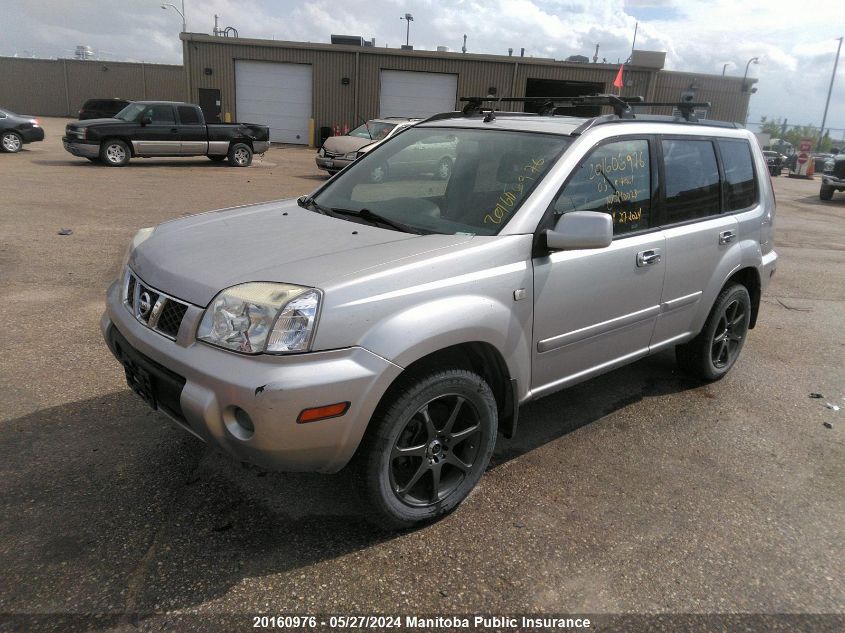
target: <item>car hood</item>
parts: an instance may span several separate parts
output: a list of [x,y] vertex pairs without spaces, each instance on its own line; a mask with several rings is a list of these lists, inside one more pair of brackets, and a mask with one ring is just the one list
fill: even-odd
[[326,139],[323,145],[324,150],[337,154],[355,151],[374,142],[368,138],[363,138],[351,136],[333,136]]
[[69,123],[68,126],[77,129],[86,128],[94,125],[98,125],[100,126],[105,124],[118,125],[127,125],[129,122],[113,118],[97,118],[93,119],[80,120]]
[[472,238],[465,235],[415,235],[366,225],[326,216],[300,208],[294,200],[271,202],[205,213],[170,221],[157,226],[153,234],[132,252],[129,263],[135,273],[148,285],[198,306],[206,306],[222,290],[237,284],[253,281],[267,281],[291,283],[323,289],[358,272],[424,253],[460,244]]

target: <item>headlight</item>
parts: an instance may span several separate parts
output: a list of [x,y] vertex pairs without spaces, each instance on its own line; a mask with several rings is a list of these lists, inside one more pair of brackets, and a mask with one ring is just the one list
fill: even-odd
[[358,153],[357,151],[355,152],[351,152],[344,154],[341,158],[345,160],[354,160],[358,157]]
[[324,147],[321,147],[318,151],[318,156],[322,157],[323,156],[325,155],[325,151]]
[[830,159],[828,159],[824,162],[823,171],[826,172],[832,172],[834,168],[834,160]]
[[197,338],[213,345],[247,354],[304,352],[309,350],[314,332],[322,293],[315,289],[288,284],[264,282],[251,282],[232,287],[219,293],[206,310],[198,330]]
[[147,227],[139,230],[135,235],[130,243],[124,256],[120,271],[121,275],[123,271],[128,264],[132,252],[152,235],[156,227]]

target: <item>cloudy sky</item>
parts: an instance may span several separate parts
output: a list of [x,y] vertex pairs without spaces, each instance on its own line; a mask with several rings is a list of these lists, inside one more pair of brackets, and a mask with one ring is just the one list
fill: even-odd
[[[640,22],[636,48],[666,51],[668,69],[719,74],[728,62],[728,74],[741,76],[750,57],[760,57],[760,64],[751,66],[748,75],[759,79],[758,92],[752,98],[749,122],[759,121],[760,116],[788,118],[791,124],[820,124],[839,37],[845,34],[845,21],[820,7],[839,4],[816,5],[794,0],[185,0],[189,31],[211,32],[214,14],[221,15],[221,26],[236,26],[241,36],[327,43],[332,32],[375,37],[377,46],[397,47],[405,41],[405,22],[398,19],[406,12],[412,13],[411,42],[416,48],[432,49],[441,44],[459,51],[465,32],[469,52],[507,54],[507,47],[526,48],[526,55],[561,59],[576,53],[592,57],[596,43],[601,44],[600,55],[612,62],[629,55],[635,22]],[[71,57],[76,44],[89,44],[102,59],[181,63],[180,18],[172,9],[162,10],[160,0],[0,0],[1,21],[16,28],[4,28],[0,43],[0,55]],[[827,123],[836,138],[845,138],[845,53],[837,77]]]

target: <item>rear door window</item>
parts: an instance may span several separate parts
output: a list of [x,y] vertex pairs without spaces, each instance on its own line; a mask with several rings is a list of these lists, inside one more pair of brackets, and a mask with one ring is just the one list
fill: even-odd
[[651,173],[648,141],[644,139],[631,139],[607,143],[595,149],[583,160],[556,199],[554,209],[556,218],[570,211],[595,211],[607,213],[612,217],[614,235],[622,235],[648,228],[651,214]]
[[746,140],[736,140],[720,139],[718,143],[725,176],[725,212],[742,210],[752,206],[757,202],[757,189],[750,146]]
[[685,139],[667,139],[662,141],[665,181],[665,202],[666,224],[673,224],[710,216],[720,213],[720,177],[713,144],[711,140]]
[[200,122],[199,116],[195,108],[188,106],[178,106],[177,109],[181,124],[186,125],[198,125]]
[[156,105],[150,107],[148,112],[154,124],[175,124],[175,117],[173,107],[169,105]]

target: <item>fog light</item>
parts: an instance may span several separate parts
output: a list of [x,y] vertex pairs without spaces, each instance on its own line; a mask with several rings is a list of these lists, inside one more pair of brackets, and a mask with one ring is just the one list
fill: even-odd
[[350,402],[342,402],[334,404],[311,408],[303,410],[299,415],[297,419],[297,423],[306,423],[343,416],[350,406]]
[[247,432],[251,434],[254,433],[255,428],[253,423],[250,417],[247,412],[239,407],[234,407],[234,414],[237,424]]

